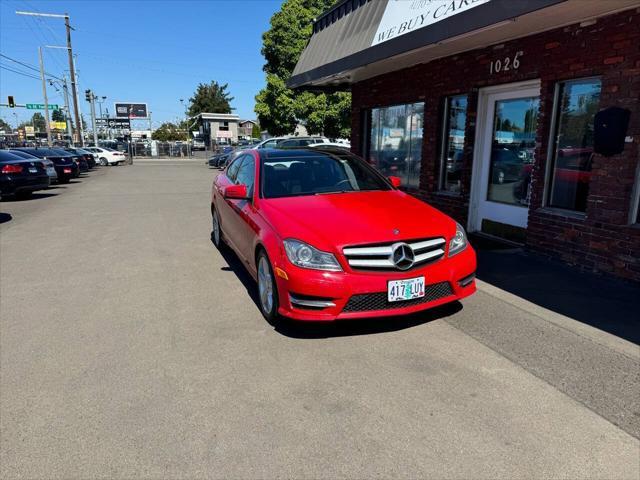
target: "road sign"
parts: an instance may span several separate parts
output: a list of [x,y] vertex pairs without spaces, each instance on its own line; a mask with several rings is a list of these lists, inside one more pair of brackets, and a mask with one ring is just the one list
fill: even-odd
[[146,103],[137,103],[121,102],[117,102],[113,105],[115,106],[116,117],[120,118],[143,119],[148,119],[148,111]]
[[[27,103],[26,106],[27,109],[42,110],[46,109],[45,108],[45,104],[41,104]],[[57,104],[48,104],[49,111],[50,110],[59,110],[59,105]]]

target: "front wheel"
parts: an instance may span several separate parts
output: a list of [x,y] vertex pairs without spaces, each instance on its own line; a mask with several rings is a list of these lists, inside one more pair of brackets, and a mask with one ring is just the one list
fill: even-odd
[[257,268],[258,286],[260,309],[262,314],[268,322],[273,323],[278,320],[278,301],[277,286],[271,265],[266,253],[263,249],[258,256]]
[[214,244],[219,250],[223,248],[224,244],[223,244],[221,227],[220,223],[220,219],[218,213],[216,209],[212,208],[212,226],[211,239]]
[[100,157],[100,165],[103,166],[108,166],[108,162],[106,158],[102,157],[101,159]]

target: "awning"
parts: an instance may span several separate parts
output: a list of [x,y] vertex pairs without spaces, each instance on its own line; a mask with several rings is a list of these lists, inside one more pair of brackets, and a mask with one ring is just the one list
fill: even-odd
[[342,0],[314,22],[312,35],[296,66],[287,86],[293,88],[322,89],[348,89],[351,84],[375,76],[465,51],[471,50],[563,26],[577,23],[631,8],[637,8],[640,4],[639,0]]

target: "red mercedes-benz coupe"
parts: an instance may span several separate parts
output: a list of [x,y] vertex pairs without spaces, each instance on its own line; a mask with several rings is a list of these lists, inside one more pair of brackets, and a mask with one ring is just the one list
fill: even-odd
[[426,309],[463,298],[475,292],[476,255],[466,238],[463,228],[452,219],[425,203],[399,190],[399,178],[386,178],[361,159],[343,149],[332,147],[303,149],[272,149],[248,150],[239,156],[214,180],[211,202],[213,227],[212,240],[219,249],[225,243],[234,250],[258,284],[261,312],[271,322],[280,315],[298,320],[321,321],[406,314]]

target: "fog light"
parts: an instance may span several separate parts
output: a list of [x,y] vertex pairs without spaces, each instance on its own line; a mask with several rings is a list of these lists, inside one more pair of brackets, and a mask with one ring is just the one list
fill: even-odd
[[468,286],[474,281],[475,277],[475,272],[470,275],[459,280],[458,283],[460,287],[466,287]]

